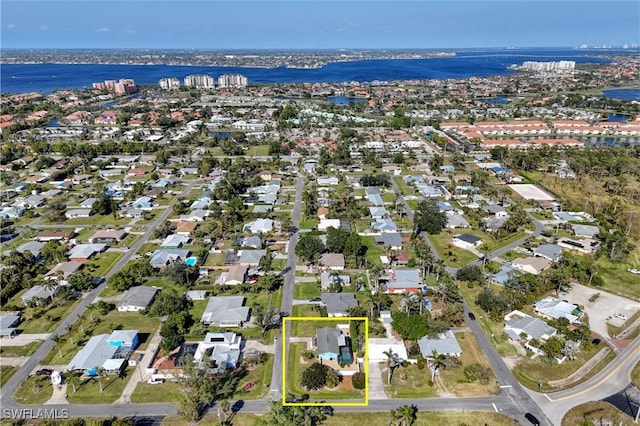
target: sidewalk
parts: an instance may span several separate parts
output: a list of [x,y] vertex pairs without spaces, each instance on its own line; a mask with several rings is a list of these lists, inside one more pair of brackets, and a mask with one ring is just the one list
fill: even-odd
[[154,355],[162,340],[162,338],[159,333],[161,328],[158,328],[146,349],[143,357],[139,364],[132,373],[130,378],[121,395],[114,403],[117,404],[126,404],[131,402],[131,396],[135,390],[136,386],[142,381],[146,381],[150,376],[145,371],[147,366],[151,365],[153,360]]

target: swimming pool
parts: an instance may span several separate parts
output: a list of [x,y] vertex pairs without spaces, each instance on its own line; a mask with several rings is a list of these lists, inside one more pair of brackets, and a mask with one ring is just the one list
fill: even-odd
[[194,266],[197,262],[197,257],[189,257],[187,258],[186,258],[184,263],[188,266]]

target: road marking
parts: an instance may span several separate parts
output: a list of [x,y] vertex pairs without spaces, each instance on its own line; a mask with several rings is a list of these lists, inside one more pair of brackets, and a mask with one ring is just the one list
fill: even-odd
[[495,403],[492,403],[492,405],[496,413],[500,412],[499,411],[496,406]]
[[550,402],[554,402],[554,400],[552,400],[546,393],[544,394],[543,394]]
[[512,388],[512,385],[503,385],[501,386],[499,387],[501,388]]

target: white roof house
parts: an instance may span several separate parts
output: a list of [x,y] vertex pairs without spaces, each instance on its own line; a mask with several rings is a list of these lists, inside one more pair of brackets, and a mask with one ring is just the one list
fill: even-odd
[[583,312],[575,305],[549,296],[534,303],[534,308],[535,312],[544,318],[551,318],[556,319],[564,317],[571,323],[578,321],[583,316]]
[[453,331],[449,330],[440,334],[439,334],[437,338],[431,338],[427,336],[424,336],[418,340],[420,351],[425,358],[433,357],[434,352],[442,355],[460,357],[462,353],[462,350],[454,335]]
[[525,314],[519,311],[513,311],[505,316],[505,320],[504,333],[508,336],[510,340],[517,341],[521,339],[520,335],[525,335],[525,340],[537,339],[538,340],[546,340],[555,335],[557,331],[555,328],[548,325],[543,321],[537,318]]
[[269,219],[258,218],[253,222],[246,225],[244,228],[255,234],[266,233],[273,231],[274,220]]
[[117,306],[117,310],[123,312],[134,312],[141,311],[151,304],[157,292],[161,289],[157,287],[141,286],[136,286],[127,290],[120,301]]

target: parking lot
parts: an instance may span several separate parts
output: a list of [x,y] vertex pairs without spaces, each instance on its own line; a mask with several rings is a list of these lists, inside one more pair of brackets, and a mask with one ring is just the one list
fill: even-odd
[[[629,320],[640,308],[640,303],[596,289],[575,284],[569,292],[560,294],[560,298],[565,299],[570,303],[574,303],[584,306],[585,311],[588,315],[591,330],[603,336],[608,336],[606,323],[608,322],[615,326],[620,326],[624,324],[624,320],[614,317],[616,313],[624,314]],[[601,295],[593,302],[588,300],[597,293]]]

